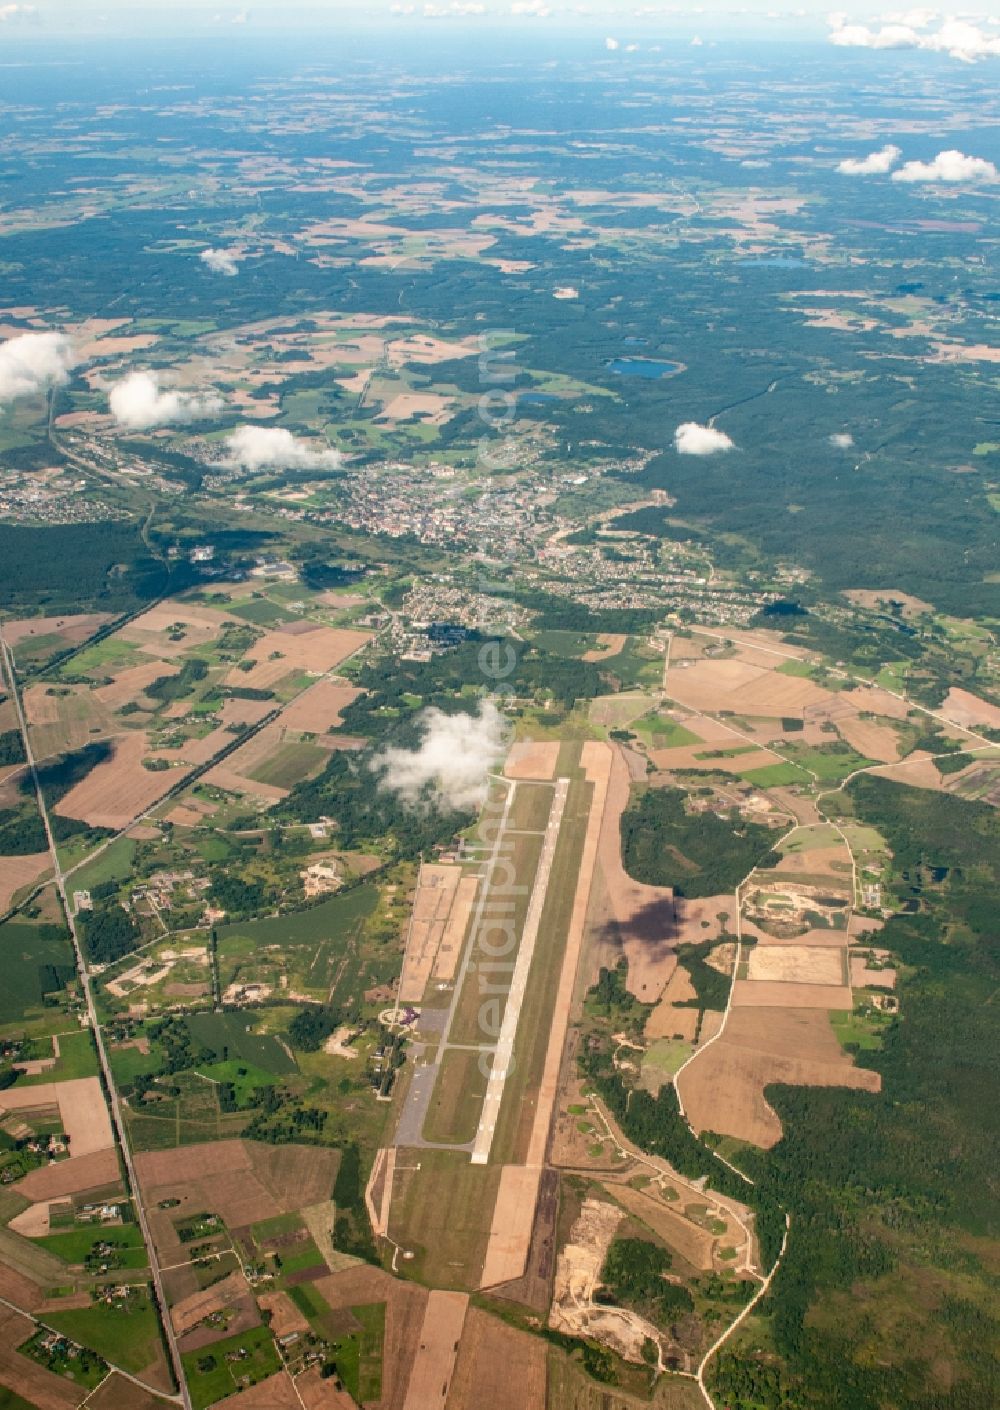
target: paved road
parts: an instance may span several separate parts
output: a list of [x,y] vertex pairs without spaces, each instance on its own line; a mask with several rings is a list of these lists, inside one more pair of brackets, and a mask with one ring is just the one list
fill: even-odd
[[173,1370],[179,1389],[179,1402],[187,1410],[192,1408],[180,1353],[170,1320],[157,1253],[152,1237],[126,1133],[124,1120],[99,1020],[89,973],[78,934],[76,922],[67,898],[65,881],[47,808],[41,788],[16,676],[13,656],[0,628],[0,654],[17,714],[28,766],[31,772],[39,811],[46,833],[54,870],[54,879],[60,895],[73,946],[80,983],[97,1049],[103,1081],[121,1158],[127,1173],[138,1221],[145,1241],[154,1292]]
[[534,952],[570,781],[561,777],[556,782],[543,842],[504,1011],[500,1034],[494,1051],[480,1121],[471,1156],[472,1164],[487,1164],[500,1114],[506,1080],[513,1065],[514,1044]]

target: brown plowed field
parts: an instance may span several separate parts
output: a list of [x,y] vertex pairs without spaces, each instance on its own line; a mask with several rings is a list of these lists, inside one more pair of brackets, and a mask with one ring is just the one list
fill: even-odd
[[117,1373],[113,1373],[87,1401],[87,1410],[166,1410],[172,1402],[149,1393]]
[[853,1003],[850,987],[825,984],[760,980],[737,980],[734,985],[732,1007],[766,1007],[814,1008],[824,1010],[851,1010]]
[[27,1399],[38,1410],[62,1410],[79,1405],[86,1395],[84,1390],[49,1371],[28,1358],[18,1354],[15,1348],[30,1338],[36,1328],[28,1318],[0,1305],[0,1383]]
[[[196,647],[214,641],[227,622],[243,625],[240,620],[224,612],[208,608],[200,604],[173,599],[159,604],[123,627],[118,634],[122,639],[135,643],[151,654],[164,657],[181,656]],[[171,628],[181,624],[184,633],[183,640],[173,641],[169,639]]]
[[739,658],[700,660],[685,668],[671,667],[668,673],[667,690],[670,697],[693,709],[713,711],[731,710],[738,714],[782,717],[801,716],[806,709],[830,700],[831,693],[804,677],[783,674],[774,669]]
[[58,803],[54,811],[62,816],[79,819],[92,825],[121,830],[165,794],[183,774],[178,770],[152,772],[142,767],[142,761],[149,753],[146,732],[136,731],[117,737],[113,742],[113,755],[107,760],[99,764]]
[[980,699],[966,690],[952,686],[941,708],[941,712],[956,723],[973,728],[987,727],[1000,730],[1000,708]]
[[447,1410],[531,1410],[546,1403],[546,1344],[539,1338],[517,1329],[475,1307],[469,1307],[447,1403]]
[[117,1153],[112,1147],[92,1154],[75,1157],[30,1172],[15,1185],[17,1192],[32,1201],[54,1200],[116,1183],[120,1176]]
[[313,1366],[296,1378],[295,1387],[301,1399],[301,1405],[298,1410],[337,1410],[356,1410],[356,1404],[347,1391],[337,1389],[333,1377],[322,1378],[320,1366]]
[[[179,1245],[174,1226],[184,1215],[206,1210],[218,1214],[231,1229],[327,1200],[339,1165],[339,1152],[296,1145],[273,1147],[250,1141],[232,1140],[192,1145],[166,1151],[139,1153],[134,1160],[158,1245],[176,1251]],[[155,1206],[167,1198],[180,1200],[180,1205],[164,1212]]]
[[301,1410],[301,1404],[290,1376],[286,1371],[281,1371],[252,1387],[229,1397],[223,1402],[227,1410]]
[[363,692],[358,688],[344,683],[331,680],[320,680],[288,705],[281,718],[281,722],[285,728],[322,735],[341,724],[341,712]]
[[34,637],[57,635],[70,644],[77,644],[95,632],[98,628],[111,619],[110,614],[93,613],[55,617],[42,617],[5,621],[3,625],[3,633],[10,647],[16,647]]
[[591,933],[598,941],[605,940],[613,947],[619,944],[629,962],[628,988],[635,996],[648,1003],[658,999],[676,964],[674,949],[679,933],[673,894],[669,888],[646,886],[633,880],[622,866],[620,843],[620,818],[628,803],[630,782],[628,766],[619,748],[612,746],[607,798],[598,846],[597,870],[600,884],[595,887],[589,918]]
[[[308,671],[320,674],[330,671],[370,640],[370,633],[328,627],[316,626],[306,631],[271,630],[255,643],[248,655],[256,663],[248,673],[234,667],[225,678],[227,684],[266,690],[291,672]],[[277,659],[268,659],[277,652]]]
[[242,1272],[234,1272],[209,1287],[175,1303],[169,1312],[176,1335],[180,1338],[195,1328],[209,1314],[232,1306],[247,1297],[248,1286]]
[[899,739],[895,730],[888,725],[855,717],[845,717],[837,720],[837,727],[844,740],[854,749],[866,758],[889,763],[898,761],[900,757]]
[[540,1166],[531,1167],[507,1165],[502,1170],[480,1285],[486,1288],[521,1277],[524,1272],[530,1246],[536,1205],[542,1172]]
[[52,1104],[58,1107],[61,1122],[71,1141],[71,1158],[69,1164],[113,1147],[114,1141],[110,1117],[98,1076],[32,1086],[11,1088],[0,1093],[0,1108],[12,1111]]
[[6,911],[17,891],[40,878],[51,867],[51,859],[47,852],[17,856],[0,856],[0,912]]
[[403,1410],[411,1367],[418,1351],[428,1294],[427,1290],[413,1283],[401,1281],[370,1265],[360,1265],[316,1281],[315,1286],[333,1310],[386,1301],[385,1342],[382,1397],[379,1410]]
[[112,709],[136,700],[154,680],[179,673],[181,667],[174,661],[151,660],[142,662],[119,671],[109,684],[97,687],[93,693],[102,704]]
[[764,1007],[732,1008],[721,1038],[701,1050],[678,1077],[678,1087],[688,1118],[696,1131],[711,1130],[770,1148],[782,1137],[778,1116],[764,1098],[764,1088],[771,1083],[820,1086],[845,1086],[878,1092],[881,1080],[876,1072],[855,1066],[842,1050],[824,1010]]

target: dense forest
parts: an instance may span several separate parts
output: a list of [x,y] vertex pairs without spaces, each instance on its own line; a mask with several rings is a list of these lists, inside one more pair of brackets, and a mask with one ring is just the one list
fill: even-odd
[[792,1214],[792,1235],[769,1302],[769,1338],[779,1359],[737,1342],[713,1371],[716,1391],[733,1410],[860,1410],[979,1410],[996,1399],[1000,1337],[991,1260],[1000,1228],[1000,1191],[996,1179],[996,1153],[1000,1146],[1000,1110],[996,1101],[996,1055],[1000,1041],[1000,926],[994,901],[1000,882],[1000,824],[994,809],[864,776],[849,787],[856,816],[880,829],[893,849],[900,897],[916,902],[918,910],[890,919],[879,938],[900,961],[902,1018],[889,1029],[881,1050],[860,1055],[883,1079],[879,1095],[838,1089],[771,1088],[767,1095],[782,1119],[784,1137],[770,1153],[746,1151],[741,1162],[758,1183],[755,1198],[765,1195]]
[[667,788],[648,788],[639,792],[621,816],[622,859],[629,874],[643,884],[672,887],[676,895],[697,898],[732,892],[754,866],[769,865],[775,834],[769,827],[744,820],[735,809],[727,820],[712,812],[687,812],[684,791]]

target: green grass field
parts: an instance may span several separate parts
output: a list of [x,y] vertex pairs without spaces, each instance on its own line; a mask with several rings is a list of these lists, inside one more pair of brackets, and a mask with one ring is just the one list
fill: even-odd
[[830,1016],[831,1024],[838,1040],[844,1048],[850,1045],[862,1051],[873,1051],[882,1048],[883,1034],[891,1020],[870,1018],[845,1011],[831,1011]]
[[691,1043],[670,1039],[660,1039],[651,1044],[642,1057],[642,1074],[645,1079],[648,1071],[659,1077],[672,1076],[677,1072],[690,1055],[692,1048]]
[[16,1024],[26,1013],[40,1005],[45,992],[53,986],[54,979],[65,981],[74,973],[72,951],[68,940],[53,934],[50,938],[39,926],[13,920],[0,926],[0,964],[4,981],[0,989],[0,1025]]
[[[245,1386],[258,1383],[281,1370],[281,1361],[271,1333],[262,1325],[192,1352],[184,1353],[182,1359],[195,1410],[202,1410]],[[238,1361],[227,1361],[227,1354],[243,1353]]]
[[793,750],[796,762],[816,775],[821,782],[838,782],[852,773],[875,762],[853,752],[830,752],[821,748]]
[[304,1228],[304,1224],[301,1215],[296,1211],[275,1216],[258,1222],[251,1227],[251,1234],[259,1246],[270,1239],[277,1238]]
[[811,782],[810,775],[794,764],[779,762],[772,765],[746,770],[738,770],[741,776],[755,787],[764,789],[772,787],[786,786]]
[[76,1032],[64,1033],[59,1037],[60,1055],[51,1069],[33,1076],[21,1076],[18,1085],[26,1087],[41,1085],[51,1082],[64,1081],[97,1075],[99,1070],[96,1049],[89,1029]]
[[354,932],[359,923],[368,917],[378,904],[378,892],[374,886],[359,886],[320,905],[303,911],[257,921],[235,922],[218,928],[220,951],[235,939],[250,941],[250,953],[255,947],[275,944],[284,946],[314,945],[321,941],[342,939]]
[[71,1265],[83,1263],[87,1256],[98,1243],[112,1244],[121,1251],[122,1265],[133,1270],[147,1267],[147,1256],[141,1233],[137,1225],[126,1224],[119,1226],[80,1226],[66,1232],[51,1234],[35,1241],[39,1245]]
[[350,1331],[335,1342],[331,1352],[347,1391],[359,1405],[380,1399],[381,1395],[385,1332],[385,1303],[377,1303],[350,1307],[351,1316],[360,1324],[360,1331]]
[[445,1053],[436,1081],[424,1128],[424,1137],[429,1140],[460,1144],[473,1140],[477,1130],[488,1080],[479,1069],[480,1053],[463,1050],[450,1050]]
[[196,1045],[201,1044],[220,1055],[222,1063],[229,1064],[238,1060],[245,1064],[255,1066],[274,1076],[285,1075],[296,1071],[295,1063],[274,1036],[250,1031],[246,1013],[225,1013],[201,1012],[189,1015],[185,1021]]
[[319,767],[329,757],[326,751],[310,741],[293,741],[282,744],[278,750],[253,770],[249,776],[256,782],[282,788],[290,788],[303,779],[314,769]]
[[554,792],[551,786],[521,783],[517,786],[509,817],[509,827],[516,830],[544,831],[550,813]]
[[588,652],[597,649],[599,644],[595,633],[580,633],[568,630],[548,629],[540,632],[533,638],[533,644],[548,654],[569,659],[578,659]]
[[131,878],[136,846],[135,840],[128,838],[120,838],[115,841],[91,863],[84,866],[72,877],[72,890],[87,890],[108,882],[124,882]]
[[199,1066],[196,1070],[200,1075],[216,1082],[230,1084],[234,1087],[237,1101],[241,1106],[248,1101],[255,1089],[275,1085],[278,1075],[256,1065],[239,1060],[231,1059],[225,1062]]
[[88,1308],[46,1313],[46,1321],[55,1329],[133,1374],[141,1372],[157,1359],[160,1347],[159,1327],[155,1311],[147,1293],[143,1290],[128,1307],[97,1305]]
[[699,737],[667,715],[653,712],[634,722],[630,727],[633,732],[650,746],[656,748],[671,748],[696,745],[703,742]]
[[794,677],[808,678],[814,675],[817,668],[813,663],[796,659],[790,659],[784,661],[776,667],[777,673]]
[[389,1235],[415,1255],[407,1266],[410,1275],[435,1287],[467,1289],[478,1287],[488,1241],[501,1171],[499,1164],[472,1166],[467,1153],[424,1149],[417,1152],[401,1151],[395,1178]]
[[86,648],[67,664],[66,671],[72,676],[96,674],[110,674],[119,667],[129,664],[131,658],[138,650],[137,645],[116,635]]

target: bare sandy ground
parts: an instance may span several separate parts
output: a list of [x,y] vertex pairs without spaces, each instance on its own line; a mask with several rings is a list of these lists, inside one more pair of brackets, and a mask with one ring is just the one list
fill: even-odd
[[398,992],[400,1003],[420,1003],[431,976],[449,917],[455,903],[462,872],[460,866],[423,863],[420,868],[407,936]]
[[528,1166],[507,1165],[502,1169],[480,1286],[486,1288],[521,1277],[526,1267],[542,1170],[540,1165]]
[[504,770],[506,777],[516,780],[524,780],[549,781],[554,777],[560,746],[558,741],[522,741],[512,745],[508,755]]
[[844,986],[845,951],[843,947],[802,946],[793,944],[779,945],[760,943],[750,951],[748,966],[749,980],[754,981],[770,981],[800,984]]
[[590,662],[596,662],[612,658],[620,654],[628,639],[625,634],[605,633],[599,633],[597,637],[598,647],[585,653],[581,659]]

